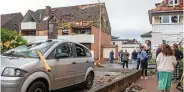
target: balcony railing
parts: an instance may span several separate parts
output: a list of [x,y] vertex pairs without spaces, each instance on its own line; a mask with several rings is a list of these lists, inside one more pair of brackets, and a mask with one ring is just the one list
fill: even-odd
[[[74,42],[85,43],[94,43],[94,35],[80,34],[78,35],[70,35],[58,36],[58,39],[62,39],[67,40]],[[24,38],[28,40],[28,42],[30,42],[38,40],[44,40],[48,39],[48,36],[23,36]]]
[[36,30],[36,22],[22,22],[21,25],[21,30]]
[[183,24],[157,24],[153,25],[153,32],[182,32],[183,30]]

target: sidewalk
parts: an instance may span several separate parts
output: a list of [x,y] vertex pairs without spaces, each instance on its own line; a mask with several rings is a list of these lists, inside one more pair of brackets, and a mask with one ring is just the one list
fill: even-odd
[[[152,75],[154,76],[148,76],[148,80],[142,79],[137,80],[135,83],[137,85],[143,88],[144,89],[140,92],[159,92],[157,89],[157,84],[156,75]],[[177,90],[176,87],[177,84],[175,83],[173,83],[171,89],[171,91],[169,92],[181,92]]]

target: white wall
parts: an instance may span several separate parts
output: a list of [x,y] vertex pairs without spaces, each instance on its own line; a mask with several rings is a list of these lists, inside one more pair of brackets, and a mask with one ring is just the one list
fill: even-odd
[[115,53],[118,53],[116,52],[115,52],[115,48],[103,48],[103,58],[109,58],[109,54],[111,51],[112,49],[114,52],[114,56],[115,58]]
[[28,29],[36,29],[36,22],[22,22],[21,25],[21,30]]
[[[62,39],[71,41],[75,42],[84,43],[94,43],[94,35],[82,34],[80,35],[72,35],[62,36],[58,36],[58,39]],[[39,40],[44,40],[48,39],[48,36],[23,36],[24,38],[28,40],[28,42]]]

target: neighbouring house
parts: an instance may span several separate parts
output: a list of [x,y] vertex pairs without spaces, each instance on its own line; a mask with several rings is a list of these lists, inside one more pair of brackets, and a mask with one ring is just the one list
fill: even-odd
[[[50,6],[46,6],[46,8],[44,9],[39,9],[35,11],[29,10],[28,11],[25,15],[21,23],[21,34],[29,41],[39,40],[44,39],[66,39],[71,41],[78,42],[84,45],[90,49],[95,59],[99,59],[99,36],[100,30],[101,32],[101,45],[100,43],[101,51],[101,58],[103,58],[103,53],[106,47],[111,48],[109,47],[115,48],[115,46],[111,44],[111,28],[110,23],[105,5],[105,3],[95,3],[97,4],[93,4],[81,5],[64,7],[52,8]],[[101,30],[100,29],[100,6],[101,8]]]
[[152,31],[141,35],[143,41],[148,40],[150,40],[152,44],[152,47],[154,51],[157,49],[158,45],[164,42],[170,45],[172,45],[174,43],[179,43],[182,39],[184,34],[183,29],[183,0],[163,0],[163,2],[155,4],[155,8],[148,11],[149,14],[150,24],[152,24]]
[[[119,46],[118,47],[118,51],[119,49],[118,53],[120,50],[126,51],[125,50],[126,48],[127,52],[131,54],[132,53],[135,48],[136,50],[139,46],[140,42],[135,39],[123,39],[115,38],[117,39],[112,39],[111,42],[111,44]],[[130,56],[129,58],[131,59],[131,55]]]
[[2,14],[1,17],[1,28],[5,28],[11,30],[16,30],[18,33],[20,29],[20,24],[23,18],[23,15],[20,13],[12,13],[10,14]]

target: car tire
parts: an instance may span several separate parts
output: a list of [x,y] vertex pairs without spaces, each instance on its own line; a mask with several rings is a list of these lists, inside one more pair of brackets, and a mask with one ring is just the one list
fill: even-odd
[[35,81],[37,82],[32,83],[27,91],[28,92],[48,92],[48,90],[46,86],[43,82],[39,81]]
[[91,72],[87,75],[86,81],[84,83],[85,88],[88,89],[89,89],[93,86],[94,74],[95,73]]

